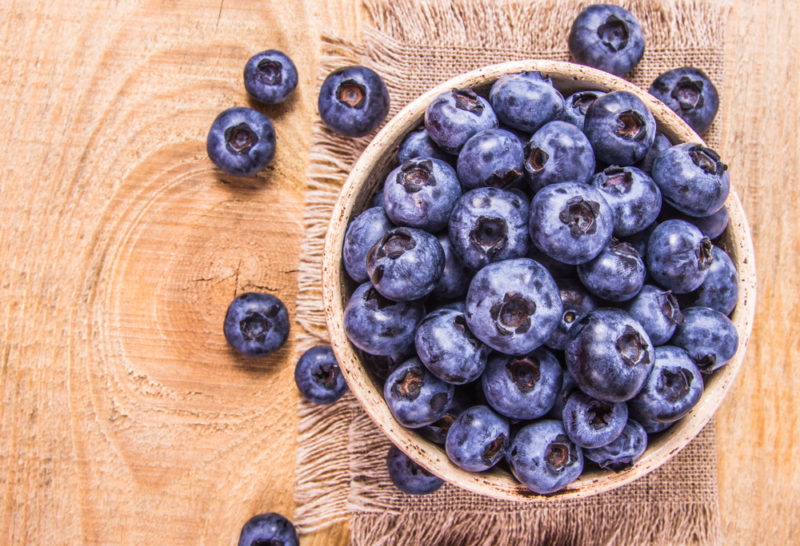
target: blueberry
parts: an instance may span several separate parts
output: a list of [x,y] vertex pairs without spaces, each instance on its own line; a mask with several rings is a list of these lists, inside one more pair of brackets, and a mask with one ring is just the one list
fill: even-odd
[[455,253],[466,267],[477,270],[493,262],[524,256],[528,250],[527,222],[529,213],[528,203],[514,193],[497,188],[487,187],[470,190],[458,199],[449,220],[449,237]]
[[645,155],[636,165],[641,170],[649,174],[651,173],[653,164],[656,158],[665,150],[673,146],[668,137],[661,132],[657,131],[655,139]]
[[277,513],[267,513],[254,516],[243,525],[237,546],[261,546],[265,545],[276,546],[299,546],[299,539],[297,533],[293,525],[289,520]]
[[661,208],[662,202],[660,190],[651,177],[641,170],[633,166],[623,167],[611,166],[599,172],[592,178],[591,182],[601,193],[615,214],[614,234],[619,237],[624,237],[632,235],[643,230],[657,219]]
[[590,260],[599,254],[610,240],[614,225],[614,213],[598,190],[590,185],[571,182],[548,185],[535,195],[531,204],[529,226],[531,240],[537,248],[552,258],[568,264],[579,264]]
[[593,259],[577,266],[578,275],[584,286],[593,294],[603,299],[615,302],[627,301],[636,296],[644,284],[646,273],[644,264],[639,254],[632,245],[612,238],[609,244]]
[[431,139],[446,153],[457,154],[466,141],[475,134],[484,130],[498,127],[497,117],[487,101],[470,89],[453,89],[437,97],[427,108],[425,114],[425,126]]
[[445,445],[447,434],[454,421],[461,413],[474,404],[471,396],[464,389],[455,388],[454,396],[445,413],[440,419],[432,423],[421,428],[417,429],[422,436],[439,445]]
[[373,197],[371,201],[371,207],[378,207],[383,208],[384,200],[384,193],[382,190],[373,196]]
[[679,308],[678,302],[669,290],[665,290],[650,284],[645,284],[637,296],[627,305],[626,309],[644,328],[653,344],[657,346],[667,343],[674,333],[676,326],[683,321],[683,316]]
[[524,355],[539,347],[556,327],[563,311],[557,285],[548,272],[541,264],[526,258],[519,258],[493,263],[478,271],[471,281],[466,300],[467,311],[466,316],[468,326],[476,337],[494,349],[507,354]]
[[275,351],[282,346],[288,337],[289,329],[289,317],[285,306],[281,300],[272,295],[264,293],[249,292],[241,294],[234,299],[229,306],[224,321],[223,330],[226,339],[233,349],[245,356],[252,357],[260,357],[265,356]]
[[693,305],[711,308],[726,315],[730,315],[736,305],[738,298],[738,274],[735,266],[726,252],[719,247],[713,246],[711,252],[712,262],[709,268],[705,281],[693,294],[694,298]]
[[394,302],[383,297],[368,281],[359,286],[354,292],[347,303],[344,313],[344,327],[349,340],[357,347],[368,353],[375,355],[388,356],[405,353],[411,350],[414,344],[414,331],[424,315],[424,308],[421,302]]
[[549,121],[560,118],[564,110],[564,100],[560,92],[553,87],[551,79],[538,72],[523,72],[515,74],[508,74],[501,77],[493,84],[490,92],[489,99],[499,120],[506,125],[525,132],[532,133]]
[[684,349],[692,360],[703,373],[710,373],[723,366],[735,355],[738,345],[738,334],[736,328],[727,316],[713,309],[702,307],[690,307],[683,310],[684,322],[678,326],[670,343]]
[[624,76],[636,66],[643,56],[645,43],[641,27],[635,17],[628,11],[618,6],[606,4],[598,4],[587,7],[577,16],[572,25],[568,40],[569,49],[572,56],[577,62],[607,71],[618,76]]
[[505,455],[509,441],[509,425],[506,419],[499,416],[486,406],[478,405],[463,411],[453,423],[448,432],[445,447],[448,458],[458,467],[471,472],[479,472],[487,470],[499,462]]
[[257,54],[250,58],[244,68],[244,84],[248,93],[257,100],[263,103],[272,104],[282,102],[296,88],[298,81],[298,75],[295,65],[287,55],[277,50],[268,50]]
[[724,206],[710,216],[702,217],[686,217],[685,219],[699,228],[704,235],[710,239],[715,239],[721,235],[725,230],[729,221],[729,214],[727,208]]
[[618,471],[623,470],[633,465],[644,453],[648,444],[648,436],[644,427],[636,421],[629,419],[618,437],[608,445],[597,448],[583,450],[585,458],[595,463],[603,469]]
[[636,412],[629,404],[629,423],[634,421],[640,424],[645,431],[649,434],[656,434],[665,431],[678,421],[665,422],[657,421],[638,414]]
[[655,139],[656,131],[656,123],[652,114],[636,95],[623,91],[615,91],[599,97],[588,109],[584,124],[584,131],[595,152],[597,160],[611,165],[624,166],[632,165],[644,158]]
[[445,259],[443,271],[439,279],[434,288],[433,295],[441,299],[447,300],[464,296],[468,288],[471,276],[461,260],[456,254],[450,241],[447,232],[438,234],[437,238],[444,253]]
[[496,128],[482,131],[472,136],[462,147],[458,157],[457,168],[458,178],[465,189],[470,189],[487,186],[497,187],[505,189],[510,187],[522,177],[523,148],[518,138],[513,134],[503,129]]
[[545,343],[550,348],[556,350],[564,350],[571,336],[571,328],[588,313],[597,307],[596,302],[580,283],[570,278],[556,278],[563,309],[562,315],[559,323]]
[[372,207],[363,212],[350,222],[346,231],[342,251],[344,266],[346,271],[351,278],[357,282],[363,282],[369,279],[366,266],[366,257],[371,247],[379,241],[383,235],[393,227],[382,207]]
[[405,162],[390,172],[384,182],[384,208],[389,219],[396,224],[436,232],[446,227],[452,210],[462,191],[455,170],[446,162],[431,158],[416,158]]
[[574,443],[583,448],[597,448],[607,445],[616,439],[622,432],[628,418],[628,406],[624,403],[612,403],[595,399],[580,391],[575,391],[567,400],[564,406],[562,415],[564,428],[568,436]]
[[381,77],[375,71],[363,66],[351,66],[338,69],[330,73],[321,86],[318,101],[318,107],[321,118],[325,125],[335,132],[348,137],[359,137],[368,134],[380,124],[388,113],[390,105],[389,92]]
[[582,450],[569,439],[561,422],[554,420],[542,420],[530,424],[520,429],[509,446],[507,459],[513,473],[521,483],[536,493],[543,494],[553,493],[563,489],[582,474],[584,461]]
[[348,390],[348,386],[343,376],[331,347],[327,345],[318,345],[307,350],[300,358],[295,368],[295,382],[302,396],[312,402],[319,404],[330,404],[338,400]]
[[368,274],[376,290],[386,298],[396,301],[408,301],[420,299],[432,292],[443,271],[444,265],[444,253],[436,237],[423,230],[402,227],[393,229],[385,233],[368,252],[366,260]]
[[437,378],[428,371],[417,358],[411,358],[393,371],[386,380],[383,391],[386,402],[394,418],[402,425],[409,428],[419,428],[437,421],[445,414],[454,396],[454,386]]
[[536,419],[546,415],[554,405],[562,384],[562,371],[560,363],[550,352],[542,347],[527,355],[519,357],[495,354],[490,358],[486,370],[481,378],[483,392],[489,405],[500,414],[513,419],[525,420]]
[[605,94],[605,92],[596,90],[585,90],[575,92],[566,99],[565,104],[565,108],[562,117],[563,120],[576,126],[578,129],[583,130],[585,116],[589,107],[596,99]]
[[207,152],[210,159],[225,173],[238,176],[251,176],[264,169],[274,157],[276,141],[274,128],[270,120],[261,113],[249,108],[235,106],[224,111],[217,116],[209,131],[207,139]]
[[398,150],[398,162],[402,164],[410,159],[421,158],[432,158],[445,161],[449,161],[453,158],[439,149],[429,135],[426,128],[422,127],[406,135]]
[[666,221],[656,226],[648,239],[646,261],[648,272],[659,284],[677,294],[689,293],[700,287],[705,279],[712,259],[711,254],[712,243],[696,227],[685,221],[675,219]]
[[379,382],[382,385],[391,372],[413,355],[413,344],[410,351],[393,355],[374,355],[367,353],[363,353],[362,363],[364,361],[365,366]]
[[396,487],[405,493],[416,495],[423,495],[432,493],[439,489],[443,483],[443,480],[435,476],[413,461],[394,445],[389,448],[386,460],[389,476]]
[[574,327],[575,334],[565,350],[565,359],[567,367],[582,391],[597,399],[612,402],[622,402],[633,398],[639,391],[646,380],[653,366],[654,358],[654,349],[643,327],[628,313],[619,309],[601,308],[591,312]]
[[579,389],[578,385],[574,378],[566,368],[562,368],[562,382],[553,407],[547,415],[551,418],[559,420],[562,420],[563,416],[563,409],[570,395]]
[[686,415],[699,400],[703,391],[703,379],[697,367],[684,350],[676,346],[664,345],[655,349],[655,363],[652,371],[640,392],[628,402],[637,415],[642,415],[650,419],[663,422],[672,422]]
[[662,193],[664,200],[680,212],[695,217],[703,217],[711,215],[721,209],[729,192],[729,176],[726,165],[721,161],[719,155],[712,150],[696,143],[684,143],[672,147],[662,152],[655,161],[652,168],[652,176]]
[[450,309],[439,309],[426,316],[416,329],[415,342],[417,354],[429,371],[442,380],[455,384],[464,384],[478,379],[484,371],[490,349],[480,342],[468,329],[463,312]]
[[646,260],[647,243],[652,232],[659,223],[655,221],[640,231],[632,235],[625,238],[625,240],[631,244],[637,251],[642,258]]
[[691,67],[684,67],[667,71],[656,78],[650,86],[649,92],[664,103],[682,118],[698,133],[704,132],[712,123],[718,110],[719,100],[717,90],[705,73],[698,69]]
[[547,123],[534,133],[525,147],[525,158],[524,167],[531,190],[535,193],[547,185],[563,182],[574,182],[585,183],[590,181],[595,169],[594,152],[588,140],[581,130],[568,122],[555,120]]

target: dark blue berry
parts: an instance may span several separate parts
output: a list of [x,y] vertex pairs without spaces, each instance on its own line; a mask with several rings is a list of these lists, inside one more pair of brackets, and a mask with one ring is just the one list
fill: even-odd
[[281,300],[272,295],[264,293],[249,292],[238,295],[229,305],[224,322],[223,330],[226,339],[233,349],[242,354],[249,357],[260,357],[265,356],[275,351],[282,346],[288,337],[289,329],[289,317],[285,306]]
[[644,427],[636,421],[629,419],[619,436],[608,445],[597,448],[583,450],[585,458],[595,463],[603,469],[618,471],[623,470],[633,465],[644,453],[648,444],[648,435]]
[[467,189],[489,186],[505,189],[510,187],[522,177],[523,148],[518,138],[513,134],[503,129],[495,128],[479,132],[472,136],[462,147],[458,157],[457,168],[458,177],[463,187]]
[[580,391],[575,391],[567,400],[564,406],[562,414],[564,427],[569,438],[581,448],[597,448],[607,445],[616,439],[622,432],[628,418],[628,406],[624,403],[612,403],[595,399]]
[[410,159],[419,158],[433,158],[445,161],[450,161],[453,157],[440,150],[429,136],[427,130],[422,127],[408,134],[401,144],[398,150],[398,162],[402,164]]
[[721,209],[729,192],[729,176],[727,167],[713,150],[696,143],[684,143],[672,147],[662,152],[655,161],[652,168],[653,179],[659,187],[666,202],[679,211],[692,217],[703,217],[711,215]]
[[446,153],[457,154],[466,141],[475,134],[484,130],[498,127],[498,121],[494,111],[486,100],[470,89],[453,89],[437,97],[427,108],[425,114],[425,126],[431,139]]
[[298,388],[303,397],[312,402],[319,404],[330,404],[336,401],[348,390],[348,386],[343,376],[331,347],[327,345],[319,345],[309,349],[301,356],[295,368],[295,381]]
[[452,210],[462,191],[455,170],[446,162],[431,158],[418,158],[408,160],[390,172],[384,182],[384,208],[389,219],[396,224],[436,232],[446,227]]
[[569,49],[573,58],[579,63],[601,69],[619,76],[624,76],[636,66],[643,56],[645,43],[641,27],[635,17],[627,10],[618,6],[606,4],[597,4],[585,8],[576,18],[572,25],[568,40]]
[[369,251],[366,258],[367,272],[375,289],[387,298],[396,301],[408,301],[421,299],[432,292],[443,271],[444,265],[444,253],[436,237],[425,231],[412,228],[401,227],[392,229],[384,234]]
[[607,247],[597,256],[588,262],[578,265],[577,269],[579,278],[585,287],[593,294],[603,299],[615,302],[627,301],[636,296],[644,284],[646,273],[644,264],[639,254],[632,245],[612,238]]
[[493,84],[490,92],[489,99],[498,119],[504,124],[524,132],[533,133],[549,121],[560,118],[564,110],[564,99],[560,92],[553,87],[551,79],[538,72],[523,72],[515,74],[508,74],[501,77]]
[[489,405],[500,414],[513,419],[525,420],[536,419],[546,415],[554,405],[562,384],[562,371],[560,363],[550,352],[543,348],[539,349],[525,356],[515,357],[495,353],[489,360],[486,370],[481,378],[482,390]]
[[297,533],[293,525],[289,520],[277,513],[267,513],[256,515],[246,522],[242,528],[238,543],[238,546],[299,546],[299,539]]
[[729,221],[729,214],[727,208],[724,206],[710,216],[702,217],[685,217],[685,219],[699,228],[704,235],[710,239],[715,239],[721,235],[725,230]]
[[445,445],[447,456],[454,464],[463,469],[472,472],[479,472],[487,470],[499,462],[505,455],[509,441],[509,425],[506,419],[498,415],[486,406],[478,405],[465,410],[458,416],[449,429]]
[[645,329],[651,341],[655,346],[662,345],[668,342],[674,333],[676,326],[684,320],[676,299],[669,290],[665,290],[650,284],[645,284],[637,296],[627,305],[626,309]]
[[563,120],[574,125],[582,131],[584,126],[584,121],[586,113],[589,107],[596,99],[605,94],[605,92],[596,90],[585,90],[576,92],[569,96],[565,101],[565,108],[562,117]]
[[268,50],[257,54],[250,58],[244,68],[244,84],[247,91],[251,96],[262,103],[271,104],[282,102],[296,88],[298,81],[298,75],[295,65],[287,55],[277,50]]
[[363,282],[369,279],[366,267],[366,257],[369,251],[393,225],[385,214],[382,206],[367,209],[350,222],[346,231],[342,251],[344,267],[349,276],[357,282]]
[[401,364],[406,361],[409,357],[413,355],[413,344],[411,350],[404,353],[386,356],[384,355],[374,355],[367,353],[363,353],[363,357],[362,361],[366,367],[378,381],[381,386],[389,374]]
[[595,159],[592,147],[582,131],[570,123],[556,120],[547,123],[534,133],[525,147],[525,158],[524,167],[531,190],[535,193],[547,185],[563,182],[574,182],[585,183],[590,181],[595,169]]
[[418,428],[436,422],[445,414],[454,396],[454,386],[437,378],[428,371],[417,358],[412,358],[402,364],[391,373],[384,384],[383,394],[387,404],[394,418],[402,425],[409,428]]
[[632,165],[644,158],[654,141],[657,129],[655,120],[652,114],[638,97],[630,92],[616,91],[599,97],[588,109],[584,124],[584,131],[595,152],[597,160],[610,165],[625,166]]
[[697,367],[684,350],[676,346],[664,345],[655,349],[655,362],[652,372],[638,394],[628,402],[637,415],[642,415],[653,420],[665,422],[672,422],[686,415],[699,400],[703,391],[703,379]]
[[537,494],[550,494],[563,489],[580,476],[583,470],[584,460],[582,450],[569,439],[561,422],[554,420],[542,420],[530,424],[520,429],[509,446],[507,460],[513,473],[521,483]]
[[388,89],[380,76],[372,70],[363,66],[350,66],[338,69],[329,74],[321,86],[318,101],[318,108],[322,121],[334,132],[351,137],[358,137],[366,135],[376,128],[388,114],[390,103]]
[[648,271],[654,280],[677,295],[691,292],[700,287],[705,279],[711,262],[711,251],[712,245],[699,229],[686,221],[674,219],[665,221],[655,227],[648,240],[647,251],[645,258]]
[[479,341],[469,330],[463,312],[451,309],[439,309],[426,316],[416,329],[415,342],[417,355],[428,370],[442,380],[455,384],[464,384],[478,379],[484,371],[490,349]]
[[735,266],[726,252],[718,247],[714,246],[711,251],[712,262],[709,268],[705,281],[693,294],[694,298],[693,305],[711,308],[726,315],[730,315],[736,305],[738,298],[738,274]]
[[738,333],[734,325],[727,316],[713,309],[702,307],[690,307],[683,310],[684,322],[678,326],[670,343],[684,349],[692,360],[702,372],[708,374],[725,365],[735,355],[738,345]]
[[274,128],[270,120],[261,113],[249,108],[241,107],[234,107],[221,112],[214,121],[209,131],[207,139],[207,152],[210,159],[225,173],[238,176],[251,176],[264,169],[274,157],[276,141]]
[[689,124],[698,133],[704,132],[713,122],[719,106],[719,98],[716,88],[707,76],[701,70],[691,67],[684,67],[667,71],[656,78],[650,86],[649,92],[668,106]]
[[652,145],[650,147],[644,157],[635,165],[641,170],[649,174],[651,173],[653,164],[656,158],[665,150],[672,147],[672,144],[668,137],[661,132],[658,131]]
[[641,170],[633,166],[623,167],[611,166],[595,174],[591,182],[601,193],[615,214],[614,234],[619,237],[627,237],[643,230],[657,219],[661,208],[662,202],[660,190],[651,177]]
[[443,480],[435,476],[413,461],[394,445],[389,448],[386,460],[389,476],[396,487],[405,493],[416,495],[423,495],[432,493],[439,489],[443,483]]
[[554,404],[549,413],[548,412],[548,417],[559,420],[562,420],[563,416],[563,409],[570,395],[579,389],[578,385],[574,378],[566,368],[562,368],[562,383]]
[[474,404],[474,400],[465,389],[469,387],[456,388],[454,396],[445,413],[440,419],[432,423],[421,428],[417,429],[422,436],[435,443],[443,446],[446,441],[447,433],[455,420],[461,413]]
[[448,300],[463,296],[467,291],[471,277],[468,271],[461,260],[456,254],[449,239],[447,232],[438,234],[437,238],[443,250],[445,258],[444,267],[443,271],[439,279],[434,288],[433,295],[444,300]]
[[550,348],[556,350],[564,350],[571,336],[571,328],[588,313],[597,307],[596,302],[580,283],[570,278],[556,278],[563,309],[561,320],[545,343]]
[[646,432],[648,434],[656,434],[665,431],[678,421],[665,422],[657,421],[636,413],[636,411],[629,405],[629,422],[635,421],[639,423]]

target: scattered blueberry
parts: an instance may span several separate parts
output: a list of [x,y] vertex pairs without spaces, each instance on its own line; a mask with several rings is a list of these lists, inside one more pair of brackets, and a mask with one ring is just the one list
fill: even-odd
[[648,239],[646,261],[648,272],[660,285],[676,294],[690,293],[700,287],[705,279],[712,259],[711,253],[712,243],[693,225],[682,220],[672,219],[657,225]]
[[657,421],[672,422],[686,415],[699,400],[703,391],[703,379],[697,367],[684,350],[676,346],[664,345],[655,349],[655,363],[652,371],[640,392],[628,403],[635,413]]
[[648,444],[648,435],[644,427],[635,420],[629,419],[619,436],[608,445],[597,448],[583,450],[584,456],[602,468],[617,471],[623,470],[633,465],[644,453]]
[[518,138],[513,134],[503,129],[494,128],[482,131],[469,138],[461,149],[458,157],[457,168],[458,178],[465,189],[470,189],[489,186],[507,189],[522,177],[523,148]]
[[509,425],[506,419],[499,416],[486,406],[478,405],[465,410],[458,416],[449,429],[445,445],[447,456],[454,464],[463,469],[472,472],[479,472],[487,470],[499,462],[505,455],[509,441]]
[[713,214],[722,208],[729,192],[729,176],[726,165],[721,161],[719,155],[712,150],[696,143],[684,143],[672,147],[662,152],[655,161],[652,168],[653,179],[660,189],[665,201],[679,211],[694,217],[705,217]]
[[586,114],[584,125],[584,131],[594,150],[597,159],[607,164],[621,166],[632,165],[644,158],[654,141],[657,128],[653,115],[636,95],[623,91],[615,91],[602,96],[593,102]]
[[513,473],[521,483],[537,494],[550,494],[563,489],[578,478],[582,472],[584,462],[582,450],[569,439],[561,422],[554,420],[541,420],[527,425],[520,429],[509,446],[507,460]]
[[656,78],[650,86],[649,92],[664,103],[682,118],[698,133],[704,132],[712,123],[718,110],[719,100],[717,90],[705,73],[698,69],[691,67],[684,67],[667,71]]
[[594,295],[606,300],[617,302],[627,301],[636,296],[644,284],[646,273],[644,264],[639,254],[631,244],[612,238],[608,245],[593,259],[577,266],[578,276],[585,287]]
[[391,373],[385,382],[383,393],[387,404],[394,418],[402,425],[409,428],[418,428],[436,422],[445,414],[454,396],[454,386],[437,378],[428,371],[417,358],[412,358],[402,364]]
[[524,167],[531,190],[535,193],[547,185],[563,182],[574,182],[585,183],[590,181],[595,169],[595,159],[593,150],[588,140],[582,131],[570,123],[556,120],[547,123],[534,133],[525,147],[525,156]]
[[652,145],[650,147],[644,157],[635,165],[641,170],[649,174],[651,173],[653,164],[656,158],[665,150],[672,147],[672,144],[668,137],[661,132],[658,131]]
[[417,354],[429,371],[439,378],[449,383],[463,384],[477,380],[485,369],[490,349],[479,341],[468,329],[463,312],[451,309],[439,309],[426,316],[416,329],[415,342]]
[[267,513],[254,516],[243,525],[237,546],[261,546],[265,545],[274,546],[299,546],[299,539],[297,533],[293,525],[289,520],[277,513]]
[[694,299],[693,305],[711,308],[726,315],[730,315],[736,305],[738,298],[738,273],[731,259],[725,251],[718,247],[714,246],[711,251],[712,262],[705,280],[701,286],[693,293]]
[[466,294],[469,284],[471,276],[461,260],[457,255],[448,236],[447,232],[443,232],[436,236],[445,255],[444,268],[440,277],[434,288],[433,295],[445,300],[462,297]]
[[708,374],[725,365],[734,355],[738,346],[738,333],[734,325],[727,316],[713,309],[702,307],[690,307],[683,310],[684,322],[678,326],[670,343],[684,349],[692,360],[702,372]]
[[427,108],[425,114],[425,126],[431,139],[446,153],[457,154],[468,139],[478,132],[498,126],[498,121],[494,111],[486,100],[470,89],[453,89],[437,97]]
[[652,284],[645,284],[640,292],[628,305],[626,309],[645,329],[653,345],[658,346],[667,343],[674,333],[676,326],[684,320],[676,299],[669,290],[664,290]]
[[405,162],[390,172],[384,182],[384,208],[389,219],[396,224],[436,232],[446,227],[452,210],[462,191],[455,170],[447,163],[441,160],[430,158],[416,158]]
[[392,229],[384,234],[369,251],[366,258],[367,272],[375,289],[386,298],[396,301],[408,301],[420,299],[432,292],[443,271],[444,265],[444,253],[436,237],[425,231],[412,228],[401,227]]
[[596,302],[580,283],[568,277],[555,279],[558,286],[563,309],[561,320],[545,343],[550,348],[556,350],[564,350],[571,337],[571,330],[574,325],[597,306]]
[[636,66],[643,56],[645,43],[641,27],[635,17],[628,11],[618,6],[606,4],[598,4],[587,7],[576,17],[570,32],[568,42],[570,53],[577,62],[607,71],[618,76],[624,76]]
[[633,166],[623,167],[611,166],[595,174],[591,182],[602,194],[606,201],[615,212],[614,234],[619,237],[627,237],[643,230],[657,219],[661,209],[662,201],[660,190],[651,177],[641,170]]
[[296,88],[298,81],[298,75],[295,65],[287,55],[277,50],[268,50],[257,54],[250,58],[244,68],[244,84],[248,93],[258,101],[268,104],[275,104],[283,101]]
[[338,400],[348,390],[348,386],[343,376],[331,347],[327,345],[318,345],[307,350],[300,358],[295,368],[295,381],[299,390],[303,397],[312,402],[319,404],[330,404]]
[[551,79],[538,72],[522,72],[502,76],[493,84],[490,92],[489,99],[499,120],[504,124],[524,132],[533,133],[549,121],[560,118],[564,110],[564,99],[560,92],[553,87]]
[[443,483],[443,480],[435,476],[413,461],[395,446],[393,445],[389,448],[386,460],[389,476],[396,487],[405,493],[416,495],[423,495],[432,493],[439,489]]
[[225,337],[232,348],[243,355],[250,357],[263,357],[275,351],[282,346],[288,337],[289,327],[289,319],[287,310],[282,301],[273,295],[264,293],[249,292],[238,295],[229,305],[224,322],[223,329]]
[[596,99],[605,94],[605,91],[592,90],[576,91],[566,99],[564,112],[562,116],[563,120],[576,126],[578,129],[583,130],[585,116],[589,107]]
[[613,403],[595,399],[580,391],[575,391],[567,400],[564,406],[562,415],[564,428],[568,436],[574,443],[583,448],[597,448],[607,445],[616,439],[622,432],[628,418],[628,406],[624,403]]
[[440,150],[429,136],[427,131],[424,126],[408,134],[401,144],[398,150],[398,161],[401,165],[410,159],[421,158],[432,158],[447,161],[451,161],[452,157]]
[[345,270],[352,279],[360,283],[369,279],[366,266],[366,258],[369,251],[381,238],[386,232],[394,227],[384,212],[382,206],[367,209],[350,222],[346,230],[342,253]]
[[274,128],[270,120],[261,113],[247,107],[232,107],[217,115],[209,131],[207,139],[207,153],[212,162],[225,173],[238,176],[251,176],[264,169],[274,157],[276,141]]
[[388,114],[390,103],[388,90],[380,75],[365,66],[350,66],[338,69],[330,73],[321,86],[318,101],[318,107],[321,118],[325,125],[335,132],[348,137],[358,137],[366,135],[376,128]]

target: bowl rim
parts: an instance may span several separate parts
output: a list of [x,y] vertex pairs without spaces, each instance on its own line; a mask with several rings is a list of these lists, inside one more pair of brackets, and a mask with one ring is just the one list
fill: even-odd
[[742,365],[755,316],[756,294],[755,255],[749,226],[740,201],[732,183],[726,203],[729,212],[728,251],[738,269],[739,302],[731,317],[739,334],[739,346],[732,360],[709,377],[701,400],[686,416],[659,437],[633,466],[620,472],[602,471],[584,472],[580,478],[555,495],[539,495],[529,490],[508,473],[495,470],[479,473],[470,473],[455,466],[447,458],[443,449],[402,426],[393,419],[380,391],[370,378],[344,331],[343,316],[345,302],[343,269],[341,251],[346,227],[351,217],[360,191],[377,165],[386,162],[387,152],[395,150],[404,136],[419,125],[427,106],[434,98],[450,89],[485,86],[504,75],[527,71],[537,71],[566,87],[573,86],[577,89],[628,91],[638,96],[652,112],[660,129],[674,142],[706,143],[678,115],[643,89],[630,82],[591,67],[560,61],[530,59],[488,65],[452,78],[423,93],[404,107],[378,132],[359,157],[342,188],[333,210],[324,243],[322,271],[322,295],[331,346],[353,394],[378,428],[407,455],[430,472],[466,490],[504,500],[548,503],[569,498],[583,498],[615,489],[636,480],[667,462],[693,439],[709,421],[730,389]]

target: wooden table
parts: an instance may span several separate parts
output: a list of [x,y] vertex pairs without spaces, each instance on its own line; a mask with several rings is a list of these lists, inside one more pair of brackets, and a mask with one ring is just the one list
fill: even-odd
[[[263,289],[279,293],[293,313],[310,128],[315,112],[319,36],[324,29],[355,40],[367,16],[355,0],[232,0],[75,2],[7,0],[0,5],[2,46],[0,119],[4,121],[0,215],[0,299],[2,305],[0,398],[0,544],[232,544],[246,518],[261,511],[292,512],[297,417],[291,341],[273,358],[253,363],[231,355],[220,329],[227,303],[239,291]],[[798,227],[800,152],[800,39],[798,6],[794,0],[735,0],[728,24],[726,82],[723,94],[723,152],[751,222],[759,264],[759,312],[745,367],[718,415],[719,488],[725,539],[733,544],[800,542],[800,375],[797,371],[800,341],[800,234]],[[300,86],[289,103],[270,109],[280,140],[274,166],[253,183],[219,178],[205,156],[205,134],[215,114],[228,106],[247,103],[240,72],[250,54],[273,46],[292,54],[300,73]],[[305,544],[347,543],[346,525],[307,537]]]

